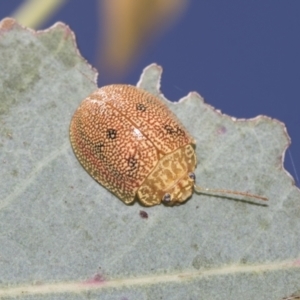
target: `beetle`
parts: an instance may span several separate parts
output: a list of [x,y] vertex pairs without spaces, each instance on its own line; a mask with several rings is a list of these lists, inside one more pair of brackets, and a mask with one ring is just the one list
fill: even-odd
[[86,170],[93,178],[127,204],[132,204],[137,198],[144,206],[151,206],[163,203],[167,205],[178,205],[189,199],[194,191],[208,193],[234,194],[267,200],[267,198],[237,191],[205,189],[195,185],[195,171],[197,160],[195,151],[196,141],[188,132],[177,118],[160,99],[148,92],[130,85],[114,84],[100,88],[84,99],[73,115],[70,126],[70,139],[75,155]]

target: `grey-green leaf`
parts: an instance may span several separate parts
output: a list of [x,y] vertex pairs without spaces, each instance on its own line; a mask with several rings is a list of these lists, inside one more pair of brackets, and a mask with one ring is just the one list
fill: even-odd
[[[195,91],[178,103],[167,103],[197,140],[198,166],[196,170],[197,182],[202,187],[239,190],[269,197],[268,205],[242,198],[235,199],[196,194],[183,205],[171,208],[163,206],[144,208],[137,203],[132,206],[126,206],[87,174],[74,156],[69,140],[69,126],[72,115],[79,103],[96,88],[96,72],[80,55],[76,47],[74,35],[66,25],[58,23],[46,31],[36,32],[23,28],[10,19],[5,19],[0,26],[0,257],[0,299],[224,299],[281,299],[300,289],[300,194],[291,177],[283,168],[282,163],[289,140],[284,124],[263,115],[250,120],[240,120],[224,115],[207,104]],[[154,64],[145,69],[138,85],[165,99],[159,91],[161,68]],[[140,211],[147,212],[148,218],[141,218]]]

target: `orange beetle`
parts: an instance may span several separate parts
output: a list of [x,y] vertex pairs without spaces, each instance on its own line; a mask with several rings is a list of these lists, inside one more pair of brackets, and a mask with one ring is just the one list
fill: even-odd
[[148,92],[129,85],[110,85],[99,89],[83,100],[73,116],[70,127],[70,139],[75,155],[89,174],[97,181],[127,204],[133,203],[138,198],[144,206],[153,206],[162,202],[168,205],[179,204],[186,201],[192,195],[194,188],[199,192],[231,193],[248,196],[266,200],[266,198],[241,192],[222,190],[208,190],[195,186],[195,176],[194,171],[196,167],[195,141],[176,117],[161,100]]

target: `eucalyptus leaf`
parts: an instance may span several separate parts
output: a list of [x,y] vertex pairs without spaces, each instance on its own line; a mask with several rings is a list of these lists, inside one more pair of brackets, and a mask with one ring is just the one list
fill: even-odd
[[290,142],[285,126],[279,121],[263,116],[248,120],[239,120],[224,114],[205,103],[199,94],[192,92],[177,103],[168,102],[160,91],[161,67],[153,64],[145,68],[138,85],[162,98],[176,114],[195,138],[198,163],[196,171],[197,183],[202,187],[237,190],[266,196],[269,200],[267,204],[242,197],[222,197],[195,193],[185,204],[174,207],[159,206],[143,207],[138,203],[127,206],[89,176],[76,159],[69,142],[69,126],[72,115],[81,101],[97,88],[96,81],[97,73],[81,56],[76,46],[74,34],[65,24],[57,23],[47,30],[37,32],[21,27],[13,19],[4,19],[0,26],[0,263],[0,299],[231,299],[280,299],[300,290],[300,194],[292,178],[283,168],[284,153]]

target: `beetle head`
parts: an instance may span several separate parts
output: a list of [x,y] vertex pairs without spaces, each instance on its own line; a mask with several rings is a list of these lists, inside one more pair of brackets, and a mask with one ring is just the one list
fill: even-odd
[[162,198],[162,201],[164,204],[169,206],[178,205],[188,200],[188,198],[192,196],[195,180],[195,174],[191,172],[187,174],[186,174],[182,177],[174,184],[169,188],[166,190]]

